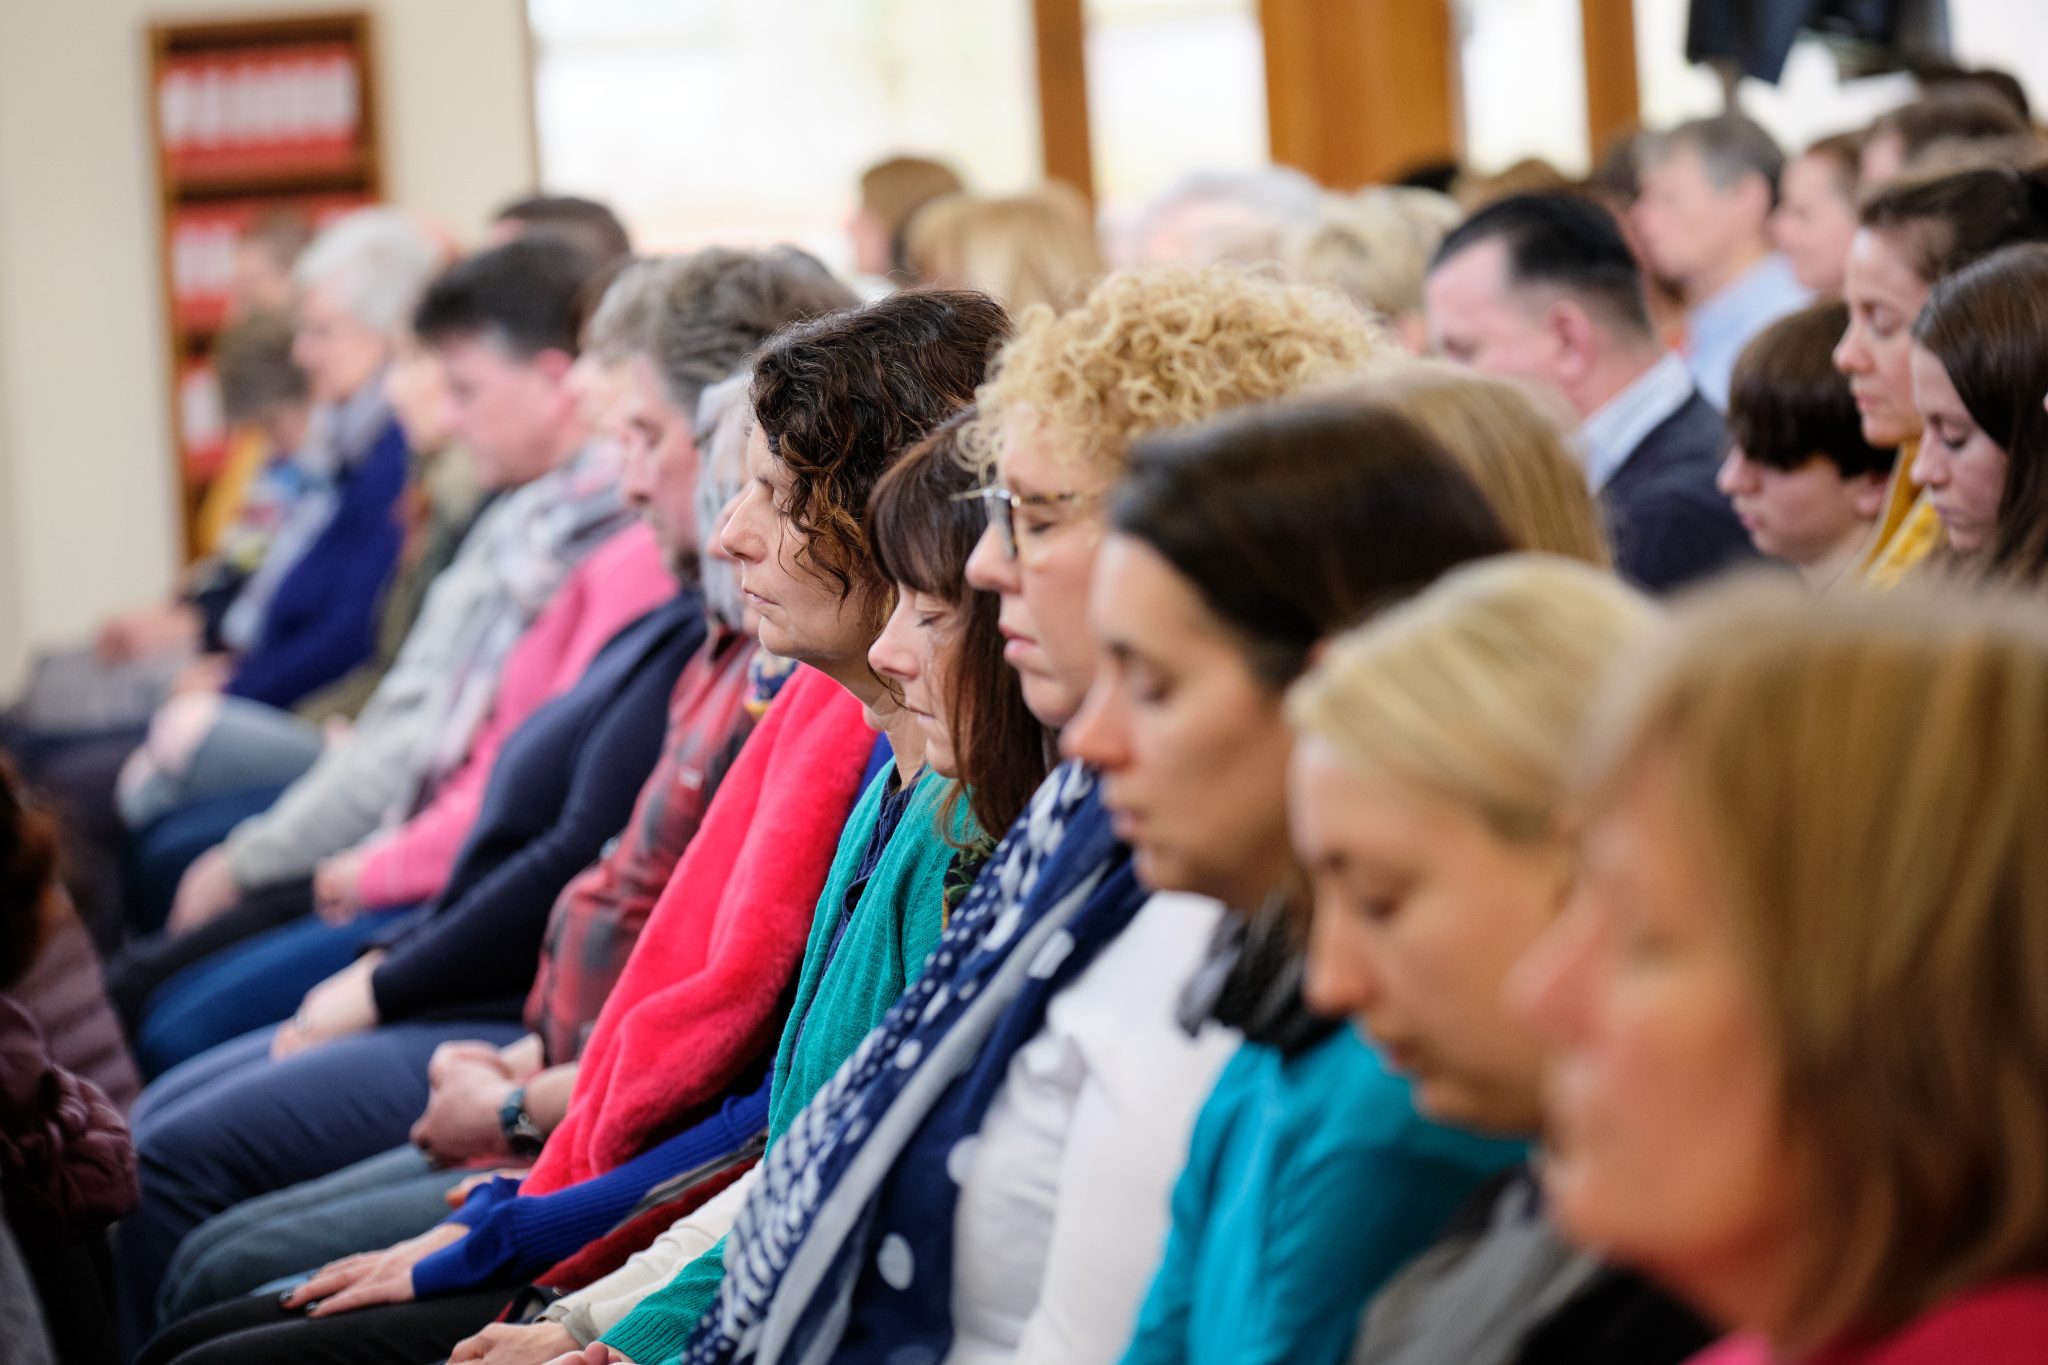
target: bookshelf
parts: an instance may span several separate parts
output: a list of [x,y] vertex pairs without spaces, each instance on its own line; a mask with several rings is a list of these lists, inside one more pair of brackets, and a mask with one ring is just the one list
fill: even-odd
[[229,306],[237,245],[244,233],[271,214],[295,213],[315,229],[350,210],[384,198],[370,19],[366,12],[350,12],[205,23],[156,24],[149,29],[149,103],[159,206],[159,242],[167,324],[166,362],[172,396],[172,439],[187,558],[193,552],[193,515],[225,452],[225,432],[209,354]]

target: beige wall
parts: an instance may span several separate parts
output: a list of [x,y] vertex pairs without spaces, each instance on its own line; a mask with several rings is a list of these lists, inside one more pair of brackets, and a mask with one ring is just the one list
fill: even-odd
[[495,204],[531,186],[534,162],[526,29],[522,0],[30,0],[0,2],[0,694],[10,689],[26,651],[34,644],[79,637],[100,614],[163,592],[177,558],[161,296],[145,84],[147,25],[154,20],[368,8],[374,15],[387,193],[468,237]]

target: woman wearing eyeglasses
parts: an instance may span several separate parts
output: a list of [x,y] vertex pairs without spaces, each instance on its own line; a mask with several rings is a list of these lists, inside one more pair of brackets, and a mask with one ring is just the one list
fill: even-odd
[[[1184,1159],[1192,1119],[1236,1039],[1213,1025],[1192,1036],[1175,1021],[1175,1003],[1223,912],[1211,899],[1149,894],[1101,806],[1095,771],[1072,761],[1057,768],[993,856],[918,982],[862,1047],[859,1058],[795,1123],[807,1161],[770,1162],[734,1232],[713,1314],[681,1353],[684,1360],[1112,1361],[1123,1349],[1166,1235],[1170,1187]],[[1169,269],[1112,275],[1073,313],[1026,315],[962,439],[989,467],[991,525],[968,564],[968,581],[1000,598],[999,625],[1031,711],[1055,731],[1072,718],[1094,674],[1096,646],[1085,625],[1088,586],[1112,488],[1137,437],[1339,378],[1379,353],[1372,325],[1333,299],[1229,271]],[[629,1324],[605,1339],[635,1360],[669,1359],[669,1346]]]

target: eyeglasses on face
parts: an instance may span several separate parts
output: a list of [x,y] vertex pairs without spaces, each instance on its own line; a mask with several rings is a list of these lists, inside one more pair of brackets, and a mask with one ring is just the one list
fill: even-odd
[[1018,558],[1022,545],[1048,533],[1053,527],[1031,532],[1026,524],[1020,524],[1017,514],[1024,509],[1045,510],[1083,506],[1098,502],[1105,496],[1104,492],[1070,492],[1020,495],[1000,484],[992,484],[955,495],[955,501],[980,500],[991,526],[996,529],[1006,556],[1013,560]]

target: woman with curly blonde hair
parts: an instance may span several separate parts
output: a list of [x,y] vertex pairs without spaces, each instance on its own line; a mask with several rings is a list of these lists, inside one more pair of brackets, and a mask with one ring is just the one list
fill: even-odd
[[[1124,1348],[1167,1232],[1170,1193],[1198,1110],[1236,1040],[1213,1026],[1192,1036],[1175,1022],[1175,1003],[1224,915],[1214,900],[1147,893],[1103,804],[1096,770],[1072,760],[1054,770],[989,859],[917,981],[798,1118],[734,1221],[716,1301],[682,1351],[682,1360],[1112,1360]],[[1031,711],[1052,731],[1070,722],[1093,673],[1096,648],[1083,623],[1094,548],[1106,529],[1106,498],[1136,437],[1350,376],[1385,349],[1372,324],[1338,298],[1225,269],[1158,268],[1110,275],[1071,313],[1031,310],[978,394],[983,406],[959,435],[961,459],[994,472],[981,497],[994,523],[975,550],[967,581],[1000,598],[999,621]]]

